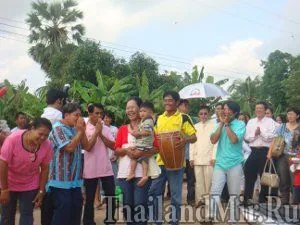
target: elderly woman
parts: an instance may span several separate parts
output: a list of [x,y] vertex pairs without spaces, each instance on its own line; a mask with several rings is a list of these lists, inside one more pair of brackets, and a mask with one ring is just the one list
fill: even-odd
[[33,121],[31,130],[19,130],[7,137],[1,149],[0,164],[1,193],[0,200],[2,206],[1,225],[15,225],[15,218],[17,202],[19,200],[20,220],[20,225],[33,225],[33,207],[40,207],[45,191],[45,185],[47,181],[49,169],[49,164],[53,154],[49,140],[47,140],[49,134],[52,128],[51,122],[44,118],[39,118]]
[[[126,107],[126,113],[129,120],[129,124],[121,126],[117,135],[115,149],[116,154],[120,157],[119,161],[118,180],[120,186],[123,192],[123,203],[124,207],[123,210],[124,218],[127,224],[131,224],[138,225],[147,224],[147,210],[148,193],[151,183],[151,179],[148,180],[145,185],[141,187],[137,185],[142,176],[142,168],[141,164],[138,164],[135,174],[135,178],[127,181],[126,179],[128,175],[130,166],[130,159],[136,159],[141,156],[145,156],[150,157],[158,152],[158,149],[154,147],[154,148],[146,152],[144,151],[138,151],[135,146],[136,141],[135,137],[131,133],[137,130],[141,120],[139,113],[139,108],[142,102],[140,98],[134,97],[127,101]],[[140,219],[139,222],[135,220]],[[151,163],[149,158],[149,164]],[[141,208],[142,205],[144,209]]]

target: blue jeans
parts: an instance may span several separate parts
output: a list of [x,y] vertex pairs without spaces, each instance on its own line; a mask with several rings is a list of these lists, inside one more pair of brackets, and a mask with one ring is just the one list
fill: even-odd
[[137,186],[137,184],[140,179],[141,178],[136,178],[129,181],[128,181],[124,178],[121,179],[118,179],[119,186],[121,187],[123,194],[123,211],[124,219],[127,224],[134,225],[147,225],[148,215],[148,209],[147,205],[148,199],[148,192],[151,184],[151,180],[148,181],[145,185],[141,187]]
[[53,214],[52,221],[51,225],[64,225],[68,224],[73,225],[79,225],[81,224],[81,220],[82,210],[83,200],[81,190],[81,188],[77,188],[65,189],[50,187],[52,200],[53,204],[53,210],[54,208]]
[[39,190],[30,190],[32,191],[16,192],[11,191],[10,194],[10,201],[6,204],[2,204],[1,225],[15,225],[15,219],[17,202],[19,199],[19,204],[20,218],[19,225],[33,225],[33,211],[34,205],[32,202],[37,194]]
[[[238,210],[239,200],[239,196],[241,192],[241,182],[243,174],[243,169],[242,164],[239,164],[227,170],[220,169],[215,167],[214,169],[212,181],[212,185],[210,193],[212,197],[212,202],[210,210],[210,216],[215,217],[217,212],[217,206],[220,202],[220,196],[224,187],[225,183],[227,182],[228,189],[230,196],[229,202],[230,212],[230,220],[234,220],[232,219],[236,218],[238,219],[239,214]],[[234,205],[236,207],[231,207]]]
[[[162,224],[163,220],[162,216],[163,212],[163,195],[166,181],[168,181],[170,189],[171,195],[171,205],[175,208],[176,212],[175,221],[171,221],[171,224],[179,224],[180,218],[180,207],[182,203],[182,191],[183,177],[184,169],[176,170],[167,170],[164,166],[160,166],[161,170],[161,175],[157,178],[152,180],[152,184],[149,191],[149,208],[153,209],[153,217],[150,213],[150,221],[154,221],[156,225],[157,224]],[[170,213],[171,218],[173,213]]]

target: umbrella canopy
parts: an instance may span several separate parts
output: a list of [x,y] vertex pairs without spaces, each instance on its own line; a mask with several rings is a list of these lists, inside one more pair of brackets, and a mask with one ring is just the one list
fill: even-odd
[[229,94],[220,87],[214,84],[208,83],[194,83],[196,84],[192,84],[185,87],[179,92],[180,97],[183,99],[203,98],[212,97],[223,97],[228,95]]

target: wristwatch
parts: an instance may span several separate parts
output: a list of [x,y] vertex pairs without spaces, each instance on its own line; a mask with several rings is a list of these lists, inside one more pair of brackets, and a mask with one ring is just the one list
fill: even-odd
[[229,124],[225,124],[225,127],[229,127]]

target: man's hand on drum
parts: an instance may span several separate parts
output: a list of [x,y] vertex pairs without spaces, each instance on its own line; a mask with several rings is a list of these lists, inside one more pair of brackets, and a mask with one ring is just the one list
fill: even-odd
[[179,138],[175,146],[175,150],[180,150],[184,149],[185,145],[186,145],[187,141],[184,137],[180,137],[182,138]]
[[188,161],[190,162],[190,167],[193,168],[194,168],[194,160],[192,160]]

